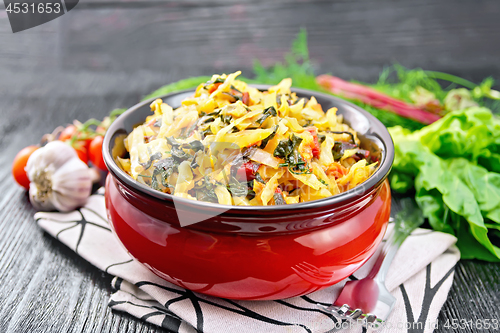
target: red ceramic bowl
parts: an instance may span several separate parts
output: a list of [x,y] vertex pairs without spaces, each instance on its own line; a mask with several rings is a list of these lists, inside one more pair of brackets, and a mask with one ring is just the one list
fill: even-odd
[[[109,219],[116,235],[131,255],[157,275],[170,282],[193,291],[224,298],[248,300],[274,300],[307,294],[337,283],[352,274],[371,256],[382,239],[389,219],[391,196],[386,178],[391,168],[394,156],[394,147],[387,129],[375,118],[361,108],[329,95],[303,90],[293,89],[301,97],[315,96],[325,110],[335,106],[362,139],[363,145],[378,149],[380,153],[380,166],[368,180],[350,191],[325,199],[283,206],[247,207],[222,205],[179,198],[156,191],[135,181],[118,167],[112,156],[119,151],[120,135],[130,133],[134,125],[142,123],[150,111],[149,100],[130,108],[113,123],[106,134],[103,146],[104,159],[110,172],[106,181],[106,203]],[[180,101],[193,94],[192,90],[169,94],[161,98],[173,107],[180,106]],[[181,228],[180,221],[201,221]]]

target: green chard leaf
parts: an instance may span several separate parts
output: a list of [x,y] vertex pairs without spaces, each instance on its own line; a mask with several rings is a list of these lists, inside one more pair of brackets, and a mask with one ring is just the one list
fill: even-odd
[[496,223],[500,223],[500,174],[492,172],[488,172],[485,168],[474,164],[463,158],[457,158],[447,161],[448,166],[448,170],[453,170],[456,176],[458,177],[466,184],[473,194],[483,215]]
[[500,261],[500,248],[493,244],[488,234],[497,229],[489,227],[489,222],[500,224],[500,174],[480,165],[475,150],[479,147],[486,150],[500,133],[497,128],[498,120],[488,109],[476,107],[450,113],[439,121],[413,133],[400,127],[389,129],[395,143],[395,159],[391,179],[392,188],[404,192],[410,190],[413,184],[416,192],[416,200],[434,229],[456,235],[463,258],[475,258],[491,261]]
[[262,114],[264,114],[256,121],[260,126],[268,117],[273,116],[277,116],[277,113],[273,105],[264,110]]

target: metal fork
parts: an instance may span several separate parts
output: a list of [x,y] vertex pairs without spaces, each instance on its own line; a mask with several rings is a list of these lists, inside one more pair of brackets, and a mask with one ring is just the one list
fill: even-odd
[[363,279],[347,282],[338,297],[332,305],[328,306],[318,304],[321,310],[332,314],[338,319],[360,324],[367,328],[376,329],[381,328],[389,316],[394,307],[396,299],[390,294],[385,285],[385,277],[392,261],[397,251],[408,235],[423,223],[424,218],[420,210],[412,199],[404,199],[400,201],[402,209],[397,214],[394,220],[394,226],[393,231],[389,237],[369,274]]

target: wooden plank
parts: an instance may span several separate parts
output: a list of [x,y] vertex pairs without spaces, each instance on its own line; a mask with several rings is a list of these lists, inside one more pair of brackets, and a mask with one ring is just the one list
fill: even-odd
[[416,2],[398,2],[397,6],[393,1],[359,2],[290,1],[268,2],[215,1],[205,5],[194,2],[109,2],[82,2],[73,11],[54,21],[19,34],[10,34],[6,16],[0,19],[3,43],[0,53],[0,67],[30,70],[57,70],[126,71],[140,69],[155,72],[176,71],[184,76],[242,69],[249,73],[255,56],[260,58],[265,65],[281,60],[301,25],[309,30],[311,55],[317,64],[318,73],[332,71],[342,76],[372,81],[384,65],[395,62],[411,67],[425,65],[429,69],[444,70],[463,75],[477,81],[488,75],[498,75],[499,44],[495,42],[500,26],[500,5],[493,1],[470,2],[457,4],[451,0],[437,2],[428,0]]

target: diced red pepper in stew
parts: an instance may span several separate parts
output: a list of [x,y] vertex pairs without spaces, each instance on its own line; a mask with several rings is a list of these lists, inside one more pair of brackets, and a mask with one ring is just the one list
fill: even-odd
[[255,174],[259,168],[259,164],[254,163],[250,162],[246,162],[239,167],[236,173],[236,179],[240,181],[249,181],[255,179]]
[[241,100],[242,100],[242,103],[248,106],[250,101],[249,93],[247,92],[243,92]]
[[222,83],[214,83],[208,90],[209,93],[211,93],[215,91]]
[[318,128],[313,127],[309,127],[305,129],[310,132],[313,137],[313,146],[311,147],[311,151],[313,155],[313,157],[319,158],[320,152],[320,145],[318,140],[317,129]]
[[358,152],[352,157],[357,161],[358,161],[362,159],[366,159],[368,160],[370,156],[370,151],[361,149],[358,149]]

